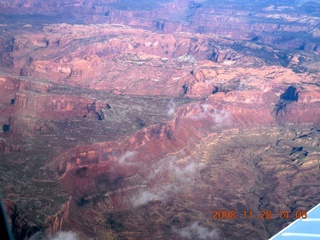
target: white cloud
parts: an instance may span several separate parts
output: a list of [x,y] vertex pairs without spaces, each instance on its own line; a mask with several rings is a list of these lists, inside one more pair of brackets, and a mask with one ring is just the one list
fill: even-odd
[[[165,202],[169,199],[171,194],[175,194],[182,191],[187,188],[195,185],[193,183],[203,167],[200,163],[191,158],[189,158],[183,161],[178,161],[177,157],[167,157],[162,159],[150,169],[150,174],[146,178],[148,185],[149,183],[148,190],[142,190],[135,194],[131,200],[131,204],[135,207],[143,205],[156,200],[160,201]],[[161,181],[158,179],[163,179]]]
[[227,125],[231,123],[231,114],[229,111],[225,110],[222,109],[222,110],[214,108],[212,105],[206,104],[201,104],[200,106],[196,108],[194,113],[188,117],[198,120],[210,117],[214,122],[216,125],[220,127],[220,126]]
[[196,173],[199,169],[199,165],[193,162],[191,162],[184,166],[180,166],[170,165],[169,169],[168,170],[172,172],[174,172],[174,176],[175,180],[180,181],[178,182],[193,180]]
[[136,207],[144,205],[150,202],[155,201],[167,202],[170,197],[170,194],[176,193],[180,191],[183,187],[176,185],[178,184],[168,184],[160,185],[160,184],[153,187],[149,190],[144,190],[139,192],[131,199],[131,203],[133,207]]
[[54,235],[49,237],[48,239],[51,240],[77,240],[79,239],[78,234],[77,234],[73,232],[69,232],[71,231],[66,232],[60,231],[62,232],[58,232]]
[[209,108],[212,106],[208,104],[203,104],[201,105],[200,106],[200,107],[203,113],[207,114],[208,112],[209,114]]
[[158,194],[155,194],[147,190],[142,192],[141,192],[137,195],[132,198],[131,201],[131,202],[134,207],[137,207],[146,204],[151,201],[158,200],[162,200],[160,199]]
[[214,112],[211,114],[210,114],[213,119],[217,125],[230,124],[230,116],[231,116],[230,112],[229,112],[225,110],[220,110],[214,109]]
[[42,232],[40,231],[30,237],[29,240],[37,240],[41,239],[46,240],[78,240],[80,239],[77,233],[76,233],[69,231],[61,231],[54,234],[55,235],[44,236]]
[[130,162],[132,159],[137,153],[136,151],[128,151],[118,159],[118,163],[122,165],[131,165],[135,163]]
[[176,109],[176,105],[173,100],[170,100],[169,104],[168,105],[168,109],[167,114],[169,117],[173,117],[175,113]]
[[214,240],[218,239],[218,234],[216,230],[206,227],[200,225],[198,221],[196,222],[195,222],[191,225],[184,228],[178,229],[175,227],[173,227],[173,232],[178,233],[181,237],[189,239],[209,240]]

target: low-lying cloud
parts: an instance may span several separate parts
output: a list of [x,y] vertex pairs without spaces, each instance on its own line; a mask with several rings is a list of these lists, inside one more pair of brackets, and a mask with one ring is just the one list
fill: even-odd
[[176,105],[173,100],[170,100],[169,104],[168,105],[168,109],[167,114],[169,117],[173,117],[176,111]]
[[136,151],[127,151],[126,153],[121,156],[118,160],[118,163],[121,165],[131,165],[135,163],[131,162],[131,161],[133,158],[137,153]]
[[175,227],[173,227],[173,232],[174,232],[180,235],[181,237],[189,239],[209,240],[215,240],[219,239],[219,237],[217,231],[211,228],[205,227],[200,225],[199,221],[192,223],[191,225],[184,228],[179,229]]
[[155,193],[148,190],[144,190],[146,191],[139,192],[139,194],[138,194],[131,199],[131,204],[132,202],[133,207],[136,207],[147,204],[149,202],[153,201],[158,200],[162,201],[166,199],[166,195],[160,192],[160,195],[159,192]]
[[213,119],[214,120],[216,124],[220,125],[225,124],[229,124],[231,120],[230,119],[230,114],[231,116],[230,112],[224,110],[220,110],[214,109],[213,113],[210,114]]
[[195,160],[191,158],[183,161],[178,161],[177,157],[168,157],[161,160],[154,166],[150,169],[150,173],[147,177],[146,180],[149,186],[147,186],[145,190],[141,190],[131,199],[131,203],[133,207],[137,207],[148,203],[149,202],[157,200],[160,201],[165,202],[169,199],[171,194],[177,193],[190,186],[194,186],[195,179],[199,174],[200,170],[203,168],[202,164],[195,162]]
[[60,231],[62,232],[58,232],[54,235],[48,238],[48,240],[78,240],[79,238],[78,234],[77,234],[73,232],[67,231],[69,232],[64,232]]
[[200,108],[200,113],[189,116],[190,118],[198,120],[210,117],[214,122],[217,126],[227,125],[231,123],[231,114],[229,111],[222,109],[217,109],[212,106],[213,105],[206,104],[202,104],[198,107]]
[[61,231],[54,234],[55,235],[43,236],[45,235],[41,232],[38,232],[31,236],[28,240],[78,240],[80,239],[77,233],[69,231]]

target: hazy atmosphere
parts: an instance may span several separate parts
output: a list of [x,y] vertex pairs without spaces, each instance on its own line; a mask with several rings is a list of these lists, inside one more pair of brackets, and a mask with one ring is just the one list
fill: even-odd
[[[320,0],[275,1],[261,0],[151,0],[0,0],[0,125],[0,197],[8,224],[7,229],[15,240],[67,239],[72,240],[138,240],[142,239],[185,240],[252,240],[269,239],[295,220],[307,217],[307,212],[320,203]],[[319,231],[312,236],[320,236]]]

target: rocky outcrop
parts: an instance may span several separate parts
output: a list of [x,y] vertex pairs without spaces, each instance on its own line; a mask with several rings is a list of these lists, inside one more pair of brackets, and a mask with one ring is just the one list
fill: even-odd
[[[25,136],[32,135],[41,132],[46,132],[54,129],[53,125],[47,120],[60,120],[72,117],[83,117],[87,112],[87,105],[94,100],[79,97],[78,95],[70,95],[55,91],[52,84],[43,82],[32,81],[28,81],[16,78],[2,77],[1,87],[4,94],[2,99],[2,103],[6,110],[5,110],[1,117],[7,118],[3,122],[2,131],[14,134],[21,134]],[[10,148],[4,147],[4,151],[11,149],[15,151],[16,148],[8,147]]]
[[6,212],[8,216],[8,223],[11,227],[12,232],[15,239],[25,239],[31,237],[32,235],[40,230],[37,226],[32,226],[28,225],[28,223],[21,214],[20,214],[18,209],[14,202],[5,199],[3,204]]
[[62,209],[54,216],[49,216],[51,217],[47,220],[45,228],[45,234],[50,235],[52,235],[57,232],[63,229],[63,227],[65,223],[69,217],[69,208],[70,202],[66,202]]

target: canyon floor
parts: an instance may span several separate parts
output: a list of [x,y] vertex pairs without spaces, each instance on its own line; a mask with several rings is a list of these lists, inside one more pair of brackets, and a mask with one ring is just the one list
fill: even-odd
[[67,232],[76,239],[267,239],[319,203],[320,199],[320,32],[319,2],[303,1],[272,3],[265,1],[252,1],[245,6],[235,1],[161,1],[152,2],[144,1],[46,1],[1,1],[0,6],[0,121],[2,128],[0,135],[0,192],[15,239],[49,239],[54,234]]

